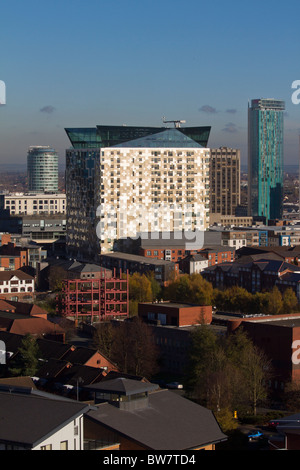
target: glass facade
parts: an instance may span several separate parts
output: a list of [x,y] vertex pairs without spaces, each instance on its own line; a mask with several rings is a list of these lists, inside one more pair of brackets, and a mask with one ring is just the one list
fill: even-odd
[[282,218],[283,204],[283,113],[286,105],[283,101],[271,99],[256,99],[251,101],[251,105],[248,109],[248,211],[248,215],[252,216],[265,217],[266,220]]
[[28,152],[27,159],[28,185],[28,190],[41,193],[46,192],[58,192],[58,155],[56,151],[50,147],[38,146],[30,147]]
[[[98,261],[99,254],[113,249],[115,241],[125,237],[135,237],[138,232],[188,230],[206,230],[208,223],[209,201],[209,150],[176,128],[164,128],[159,132],[143,135],[135,139],[101,148],[73,148],[66,151],[67,240],[68,254],[78,260],[91,261]],[[121,134],[109,135],[110,142],[117,141]]]
[[[99,148],[109,147],[133,140],[165,131],[166,127],[161,127],[157,128],[153,127],[123,126],[111,126],[99,125],[94,128],[66,128],[65,130],[74,149]],[[207,144],[211,129],[210,125],[205,127],[192,127],[178,128],[177,130],[203,147],[207,149]]]

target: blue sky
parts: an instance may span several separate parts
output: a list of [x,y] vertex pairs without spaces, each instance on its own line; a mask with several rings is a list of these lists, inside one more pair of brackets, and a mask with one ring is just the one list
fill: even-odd
[[240,1],[162,0],[59,0],[2,0],[0,4],[1,25],[0,30],[0,80],[5,81],[7,105],[0,107],[0,163],[25,163],[29,145],[51,145],[57,149],[63,164],[68,143],[64,127],[87,127],[99,124],[162,125],[162,115],[170,120],[183,118],[188,126],[212,125],[209,146],[216,147],[223,145],[241,149],[242,163],[247,160],[247,101],[259,97],[283,99],[286,103],[285,132],[285,164],[297,164],[299,152],[300,106],[291,103],[292,81],[300,79],[299,55],[300,49],[300,1],[288,0],[284,2],[265,0]]

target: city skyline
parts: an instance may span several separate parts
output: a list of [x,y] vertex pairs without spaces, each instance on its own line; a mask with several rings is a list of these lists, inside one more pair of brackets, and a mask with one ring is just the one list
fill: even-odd
[[53,147],[58,151],[60,164],[65,163],[65,150],[70,147],[64,128],[68,127],[86,127],[95,125],[163,126],[163,115],[167,120],[180,119],[186,120],[186,126],[212,126],[208,146],[214,148],[225,146],[241,149],[241,165],[247,163],[247,110],[249,100],[262,98],[272,98],[285,101],[284,164],[297,164],[299,156],[299,125],[300,106],[292,103],[292,82],[300,78],[297,60],[300,34],[297,21],[300,5],[295,1],[290,1],[287,9],[268,0],[262,4],[257,1],[242,4],[234,0],[227,4],[217,1],[205,6],[194,0],[182,3],[176,0],[159,2],[116,1],[110,4],[97,0],[62,2],[54,1],[47,5],[29,0],[26,3],[17,0],[1,5],[2,22],[0,36],[3,51],[0,72],[0,79],[6,84],[6,105],[0,107],[0,163],[25,164],[28,146],[45,145]]

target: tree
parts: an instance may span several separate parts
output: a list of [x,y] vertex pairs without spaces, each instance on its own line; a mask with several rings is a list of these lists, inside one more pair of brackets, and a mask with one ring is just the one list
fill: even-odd
[[284,292],[282,298],[283,302],[283,306],[282,309],[283,313],[290,313],[296,311],[298,307],[298,300],[296,295],[293,289],[291,288],[287,288]]
[[250,406],[255,414],[258,403],[266,399],[267,395],[266,384],[270,375],[270,362],[264,355],[253,343],[243,331],[239,329],[227,337],[217,336],[209,326],[202,325],[193,329],[187,377],[187,386],[190,395],[212,409],[217,412],[225,408],[235,410],[242,406]]
[[148,302],[153,300],[151,284],[150,279],[146,275],[135,272],[130,276],[129,281],[129,295],[130,299],[139,302]]
[[242,329],[239,329],[227,338],[226,347],[228,359],[234,364],[237,369],[239,377],[236,392],[236,396],[235,400],[236,404],[249,404],[254,414],[256,414],[257,404],[267,399],[267,384],[268,380],[271,376],[271,362],[260,349],[256,346]]
[[19,349],[15,359],[10,369],[10,373],[15,376],[34,376],[38,369],[38,362],[41,357],[36,339],[29,334],[26,334],[23,339],[21,347]]
[[277,286],[276,287],[275,285],[271,291],[267,293],[268,304],[266,313],[273,315],[277,315],[278,314],[282,311],[283,305],[282,295]]
[[93,342],[96,348],[104,354],[105,356],[110,357],[112,348],[114,334],[113,336],[113,327],[111,323],[109,322],[99,322],[101,323],[97,324],[95,332],[93,338]]
[[290,410],[295,412],[299,410],[300,406],[300,384],[299,380],[295,381],[292,381],[286,384],[283,399],[286,409]]
[[158,355],[158,351],[155,344],[151,328],[147,325],[139,318],[136,317],[130,321],[119,322],[115,325],[109,324],[98,327],[94,339],[99,351],[104,353],[107,357],[117,365],[121,372],[140,376],[151,377],[157,371]]
[[240,364],[243,378],[246,390],[248,390],[248,399],[254,415],[256,415],[257,407],[258,403],[266,401],[267,395],[267,384],[271,369],[270,363],[262,351],[258,349],[254,344],[247,352],[247,354],[241,358]]
[[186,381],[187,389],[194,393],[197,388],[197,394],[202,395],[202,388],[205,388],[203,377],[207,374],[206,373],[210,359],[214,354],[217,348],[217,336],[208,325],[202,325],[194,328],[191,334],[191,344],[189,352],[189,362],[186,377]]
[[151,302],[153,299],[152,284],[152,280],[144,274],[136,272],[130,276],[129,281],[129,308],[130,316],[135,316],[138,312],[138,302]]
[[169,286],[165,288],[164,297],[166,300],[170,300],[176,302],[180,301],[181,302],[193,303],[203,305],[212,305],[213,297],[213,289],[212,285],[199,274],[195,273],[191,275],[186,274],[172,282]]

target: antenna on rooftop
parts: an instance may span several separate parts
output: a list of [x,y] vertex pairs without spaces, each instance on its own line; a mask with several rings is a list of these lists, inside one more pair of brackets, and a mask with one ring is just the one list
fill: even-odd
[[180,125],[187,122],[184,120],[167,120],[166,121],[165,116],[163,116],[163,123],[173,123],[175,128],[179,128],[182,126]]

